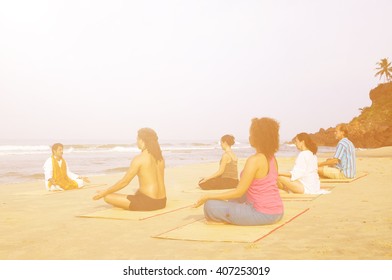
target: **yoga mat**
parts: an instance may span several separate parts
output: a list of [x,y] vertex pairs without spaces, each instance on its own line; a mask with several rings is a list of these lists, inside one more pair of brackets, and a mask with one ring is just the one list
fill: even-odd
[[91,185],[87,185],[81,188],[69,190],[65,191],[66,190],[60,191],[47,191],[43,186],[43,189],[36,190],[30,191],[25,192],[15,193],[15,195],[50,195],[62,193],[66,193],[74,191],[79,191],[85,189],[93,188],[108,185],[106,184],[89,184]]
[[101,210],[90,213],[79,215],[76,217],[89,218],[101,218],[105,219],[128,220],[143,220],[154,217],[191,207],[194,202],[179,200],[171,200],[167,202],[166,208],[152,211],[130,211],[115,207],[103,210]]
[[359,172],[355,178],[347,179],[334,179],[324,178],[320,178],[320,182],[323,183],[349,183],[364,177],[368,175],[368,173],[364,172]]
[[322,189],[330,191],[334,188],[336,187],[334,186],[321,186],[320,189]]
[[[193,193],[204,194],[216,192],[216,193],[220,193],[228,191],[233,189],[214,190],[204,190],[198,187],[195,187],[197,188],[187,189],[183,190],[184,193]],[[321,186],[320,189],[330,190],[334,188],[334,186]]]
[[[280,193],[282,200],[305,201],[311,201],[317,198],[321,195],[327,193],[313,194],[297,194],[289,193],[281,191]],[[203,190],[199,188],[194,188],[196,189],[185,190],[182,192],[190,193],[203,194],[216,192],[217,193],[228,191],[229,190]],[[326,191],[330,191],[335,186],[322,186],[321,189]]]
[[322,195],[329,194],[331,191],[333,187],[334,186],[321,186],[320,189],[320,193],[316,194],[302,194],[288,193],[284,191],[280,190],[280,195],[283,201],[311,201],[321,196]]
[[310,209],[308,208],[294,208],[290,207],[290,208],[285,209],[285,214],[281,221],[272,225],[254,226],[242,226],[223,224],[207,224],[204,218],[185,225],[179,226],[151,237],[163,239],[180,240],[194,241],[217,242],[255,243],[259,241],[300,216]]
[[280,195],[283,201],[311,201],[317,198],[323,194],[298,194],[282,192],[281,191]]
[[219,193],[226,192],[232,190],[234,189],[232,189],[210,190],[204,190],[198,187],[195,188],[182,190],[184,191],[181,192],[188,193],[197,193],[201,194],[206,193],[204,194],[209,193],[214,193],[212,192]]

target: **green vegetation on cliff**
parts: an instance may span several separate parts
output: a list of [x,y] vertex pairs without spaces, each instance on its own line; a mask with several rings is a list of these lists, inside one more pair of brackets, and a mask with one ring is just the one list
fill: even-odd
[[[361,108],[361,113],[359,116],[355,117],[347,124],[349,129],[349,138],[357,148],[374,148],[386,146],[392,146],[392,82],[379,85],[370,91],[369,96],[372,102],[370,107]],[[337,144],[337,141],[334,136],[334,128],[325,129],[320,129],[320,131],[311,136],[318,145],[327,146],[333,146]]]

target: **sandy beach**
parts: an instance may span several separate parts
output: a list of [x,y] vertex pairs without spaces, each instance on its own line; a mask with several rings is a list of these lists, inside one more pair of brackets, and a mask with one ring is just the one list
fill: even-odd
[[[328,183],[322,185],[331,187],[331,193],[320,196],[310,201],[284,201],[286,208],[294,207],[310,209],[303,214],[259,241],[246,243],[230,242],[208,242],[162,239],[151,237],[158,234],[191,222],[202,217],[203,213],[202,207],[196,209],[189,207],[143,220],[125,220],[86,218],[77,217],[83,214],[109,208],[103,201],[93,201],[92,197],[96,191],[107,187],[121,177],[122,174],[91,177],[91,184],[99,185],[80,190],[49,194],[44,189],[43,181],[0,186],[0,233],[2,240],[0,247],[0,259],[5,260],[159,260],[205,260],[209,259],[224,260],[228,259],[253,260],[263,259],[270,260],[343,260],[347,259],[362,260],[392,260],[392,197],[391,193],[392,181],[392,146],[379,149],[358,151],[357,168],[359,172],[368,172],[367,176],[350,183]],[[166,185],[169,200],[181,201],[188,206],[195,202],[201,194],[193,191],[196,187],[199,178],[214,171],[217,167],[217,163],[198,164],[166,169]],[[280,171],[290,170],[294,162],[294,158],[278,158]],[[131,193],[138,187],[135,179],[123,192]],[[329,155],[319,155],[319,162]],[[245,160],[241,160],[239,168],[243,166]]]

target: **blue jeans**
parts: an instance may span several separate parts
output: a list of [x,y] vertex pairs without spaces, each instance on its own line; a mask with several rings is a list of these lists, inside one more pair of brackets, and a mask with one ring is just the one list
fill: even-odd
[[258,211],[250,204],[245,201],[245,197],[237,200],[224,201],[222,200],[208,200],[204,205],[204,214],[207,220],[218,222],[223,222],[231,224],[247,226],[261,225],[272,224],[277,222],[283,217],[283,213],[281,214],[266,214]]

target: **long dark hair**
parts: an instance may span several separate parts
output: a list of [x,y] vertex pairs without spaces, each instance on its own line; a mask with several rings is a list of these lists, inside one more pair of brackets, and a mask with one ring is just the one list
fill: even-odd
[[276,120],[269,118],[253,118],[250,129],[251,135],[251,145],[259,152],[265,155],[267,159],[271,159],[278,150],[279,148],[279,124]]
[[309,134],[305,133],[300,133],[296,135],[296,138],[300,141],[304,141],[304,143],[307,149],[308,149],[314,154],[316,154],[318,149],[317,145],[311,138]]
[[156,133],[153,129],[149,128],[142,128],[138,130],[138,138],[140,138],[145,143],[145,147],[147,150],[155,159],[157,161],[163,160],[162,152],[160,146],[158,142],[158,137]]

